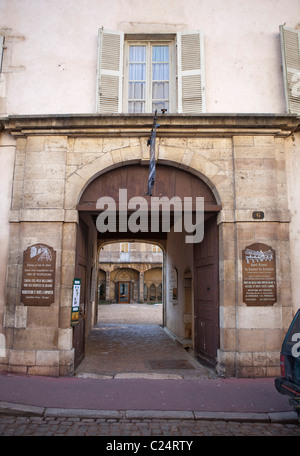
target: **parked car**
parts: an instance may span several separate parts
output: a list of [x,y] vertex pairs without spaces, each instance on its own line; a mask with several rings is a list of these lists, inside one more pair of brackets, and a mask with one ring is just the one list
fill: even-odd
[[288,330],[283,342],[280,355],[281,377],[275,378],[275,388],[282,394],[287,395],[291,398],[290,402],[294,407],[300,420],[300,308],[296,314]]

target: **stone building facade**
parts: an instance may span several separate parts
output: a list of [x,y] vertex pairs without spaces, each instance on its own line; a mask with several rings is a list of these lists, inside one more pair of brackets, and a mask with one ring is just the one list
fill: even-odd
[[105,245],[101,248],[99,258],[98,287],[99,293],[98,298],[100,302],[116,302],[121,303],[140,302],[162,302],[162,277],[163,257],[162,250],[157,245],[137,242],[125,242]]
[[[286,22],[293,40],[299,35],[299,6],[297,1],[290,0],[283,5],[268,0],[237,3],[233,0],[200,3],[196,1],[144,2],[143,12],[130,1],[125,12],[118,0],[105,12],[98,1],[53,3],[46,10],[40,1],[34,15],[28,8],[28,2],[5,1],[0,6],[1,77],[0,81],[1,229],[0,368],[5,371],[39,375],[71,375],[84,356],[84,342],[97,318],[100,249],[107,243],[143,241],[158,245],[163,250],[162,291],[165,325],[179,340],[189,338],[195,355],[222,375],[243,377],[274,376],[279,373],[279,353],[283,337],[299,304],[299,216],[297,212],[299,151],[300,147],[297,81],[300,65],[290,71],[288,41],[278,26]],[[125,60],[130,52],[126,46],[131,41],[151,48],[154,40],[170,50],[169,71],[174,75],[166,82],[166,76],[157,78],[166,91],[154,102],[169,108],[164,114],[159,107],[156,143],[156,176],[153,197],[204,198],[204,240],[195,244],[187,242],[188,229],[178,231],[173,224],[169,230],[131,232],[123,229],[101,234],[97,228],[98,199],[104,196],[114,200],[119,215],[118,190],[128,189],[128,201],[139,197],[149,207],[152,198],[146,195],[150,156],[148,141],[153,125],[153,111],[129,113],[118,97],[120,86],[132,83],[114,65],[121,49]],[[191,49],[190,34],[197,40],[192,43],[194,62],[205,62],[198,72],[186,59],[179,63],[182,54]],[[103,34],[112,30],[121,38],[117,49],[114,41],[104,45]],[[76,33],[63,27],[67,13],[70,23],[77,23]],[[126,101],[140,103],[140,96],[126,93]],[[81,289],[78,302],[73,279],[80,279]],[[284,87],[290,85],[293,98],[285,100]],[[148,87],[145,104],[153,92]],[[184,32],[202,29],[201,34]],[[140,284],[135,296],[141,296]],[[77,319],[73,325],[73,309]]]

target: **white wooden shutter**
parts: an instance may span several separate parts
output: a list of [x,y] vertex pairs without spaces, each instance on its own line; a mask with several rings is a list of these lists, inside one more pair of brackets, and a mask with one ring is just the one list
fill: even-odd
[[4,36],[1,36],[0,34],[0,73],[2,69],[2,58],[3,54],[4,40]]
[[179,32],[177,35],[177,54],[178,76],[178,112],[187,113],[200,113],[206,111],[204,91],[205,83],[204,58],[204,40],[201,32],[197,31],[193,31],[189,32]]
[[283,65],[284,80],[286,104],[288,113],[295,113],[300,115],[300,31],[288,28],[284,26],[280,26],[281,46]]
[[98,38],[98,76],[97,99],[97,111],[101,113],[122,113],[122,88],[123,66],[123,58],[124,36],[123,32],[111,31],[99,29]]

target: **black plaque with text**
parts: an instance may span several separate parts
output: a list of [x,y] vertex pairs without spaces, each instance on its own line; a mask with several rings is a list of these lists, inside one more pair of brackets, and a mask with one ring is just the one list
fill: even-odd
[[242,252],[243,291],[243,302],[249,305],[261,306],[272,305],[277,301],[276,270],[276,264],[275,251],[271,247],[261,243],[255,243],[245,248]]
[[43,244],[36,244],[29,247],[24,251],[23,258],[23,273],[22,278],[21,301],[24,305],[31,306],[48,306],[54,302],[55,274],[56,253],[53,248]]

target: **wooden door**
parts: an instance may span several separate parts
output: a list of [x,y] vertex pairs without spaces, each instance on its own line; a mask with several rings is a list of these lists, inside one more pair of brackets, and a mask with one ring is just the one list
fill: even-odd
[[219,308],[218,304],[219,296],[218,273],[218,232],[216,220],[216,215],[205,222],[204,238],[202,242],[194,244],[194,319],[195,352],[197,356],[211,366],[214,367],[216,363],[217,350],[219,346],[219,317],[218,312]]
[[79,318],[78,324],[73,327],[73,344],[75,352],[75,359],[74,363],[76,368],[84,358],[85,334],[85,323],[87,294],[87,266],[88,244],[88,236],[89,234],[87,225],[80,219],[79,220],[77,239],[76,264],[75,272],[76,278],[82,279],[81,280],[80,301]]

